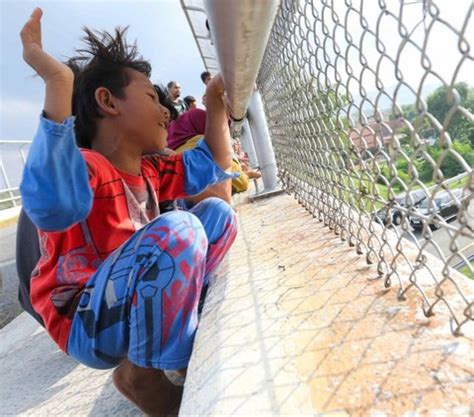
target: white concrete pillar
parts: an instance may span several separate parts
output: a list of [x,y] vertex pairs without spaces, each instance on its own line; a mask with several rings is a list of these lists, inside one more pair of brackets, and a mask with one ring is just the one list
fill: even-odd
[[248,120],[259,165],[262,178],[266,192],[275,190],[277,187],[277,170],[275,158],[264,111],[263,104],[259,91],[254,91],[251,98],[248,109]]
[[258,160],[255,148],[251,131],[248,120],[246,118],[243,123],[241,137],[240,137],[242,145],[243,150],[248,154],[250,165],[253,169],[259,166]]

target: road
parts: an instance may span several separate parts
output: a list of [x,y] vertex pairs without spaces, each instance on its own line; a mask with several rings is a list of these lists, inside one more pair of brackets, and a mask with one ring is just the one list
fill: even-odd
[[[453,232],[450,233],[446,228],[441,228],[432,232],[432,238],[446,257],[451,255],[450,248]],[[472,259],[474,256],[474,245],[472,237],[466,236],[458,236],[456,239],[456,243],[459,252],[463,254],[468,259]],[[403,236],[412,241],[417,240],[420,244],[426,241],[421,235],[421,231],[412,229],[411,233],[413,233],[414,237],[408,233]],[[467,216],[471,230],[474,230],[474,202],[471,202],[468,208],[468,216]],[[426,250],[437,257],[439,256],[435,246],[427,244]],[[454,267],[459,264],[462,258],[456,257],[450,261],[450,266]],[[456,220],[449,222],[450,225],[456,228],[460,226],[458,221]]]
[[[450,245],[452,241],[452,238],[446,229],[441,229],[432,232],[433,234],[433,239],[445,256],[451,256]],[[474,256],[474,245],[471,238],[462,236],[456,239],[456,243],[459,252],[463,254],[468,259]],[[438,252],[433,245],[426,245],[426,251],[438,257]],[[421,231],[412,231],[420,244],[426,241],[421,235]],[[461,258],[455,257],[450,262],[450,266],[454,267],[461,262]],[[458,222],[453,222],[452,225],[456,226]],[[407,238],[414,240],[409,234]]]
[[16,224],[9,226],[0,228],[0,329],[4,326],[22,311],[17,299],[18,283],[15,264],[15,246]]

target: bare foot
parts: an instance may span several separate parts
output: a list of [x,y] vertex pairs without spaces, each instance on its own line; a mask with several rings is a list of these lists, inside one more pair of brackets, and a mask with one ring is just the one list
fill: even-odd
[[178,414],[183,391],[182,387],[172,384],[161,370],[150,368],[142,368],[137,366],[125,359],[118,368],[114,369],[113,378],[114,384],[119,392],[121,393],[132,402],[146,414],[155,417],[165,417],[177,416]]

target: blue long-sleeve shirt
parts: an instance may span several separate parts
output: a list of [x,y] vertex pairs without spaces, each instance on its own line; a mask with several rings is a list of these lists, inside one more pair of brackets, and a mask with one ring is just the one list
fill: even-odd
[[[41,116],[38,130],[29,152],[20,187],[23,207],[30,218],[37,227],[46,231],[55,231],[64,230],[86,218],[92,209],[93,201],[93,190],[90,183],[91,176],[83,156],[75,141],[74,124],[74,117],[70,117],[61,123],[56,123]],[[236,174],[228,174],[215,164],[210,151],[205,142],[201,141],[195,149],[164,159],[171,162],[182,160],[184,181],[184,193],[189,196],[198,194],[209,185],[228,179],[234,178]],[[167,198],[179,198],[183,196],[179,192],[175,195],[167,195]]]

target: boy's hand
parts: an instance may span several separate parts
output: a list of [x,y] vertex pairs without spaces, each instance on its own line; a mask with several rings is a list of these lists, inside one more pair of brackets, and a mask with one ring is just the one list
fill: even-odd
[[23,46],[23,58],[43,79],[47,83],[56,81],[67,82],[72,82],[74,78],[72,70],[66,65],[58,61],[42,50],[42,44],[41,24],[42,10],[39,8],[35,8],[32,13],[29,19],[24,26],[20,34],[21,39]]
[[219,73],[211,79],[211,80],[208,84],[206,90],[206,95],[207,97],[212,96],[219,96],[219,97],[223,95],[225,90],[223,79],[221,74]]
[[24,26],[20,34],[23,46],[23,58],[44,80],[46,88],[44,111],[47,117],[54,122],[61,123],[72,114],[72,98],[74,75],[72,71],[68,66],[53,58],[42,49],[41,34],[41,24],[42,10],[36,7],[29,19]]
[[[206,90],[206,100],[208,103],[209,97],[212,102],[217,96],[223,104],[226,110],[227,116],[228,117],[232,114],[229,102],[227,97],[225,94],[225,88],[223,79],[221,74],[219,73],[215,76],[214,76],[208,84]],[[207,108],[209,104],[206,104]]]

